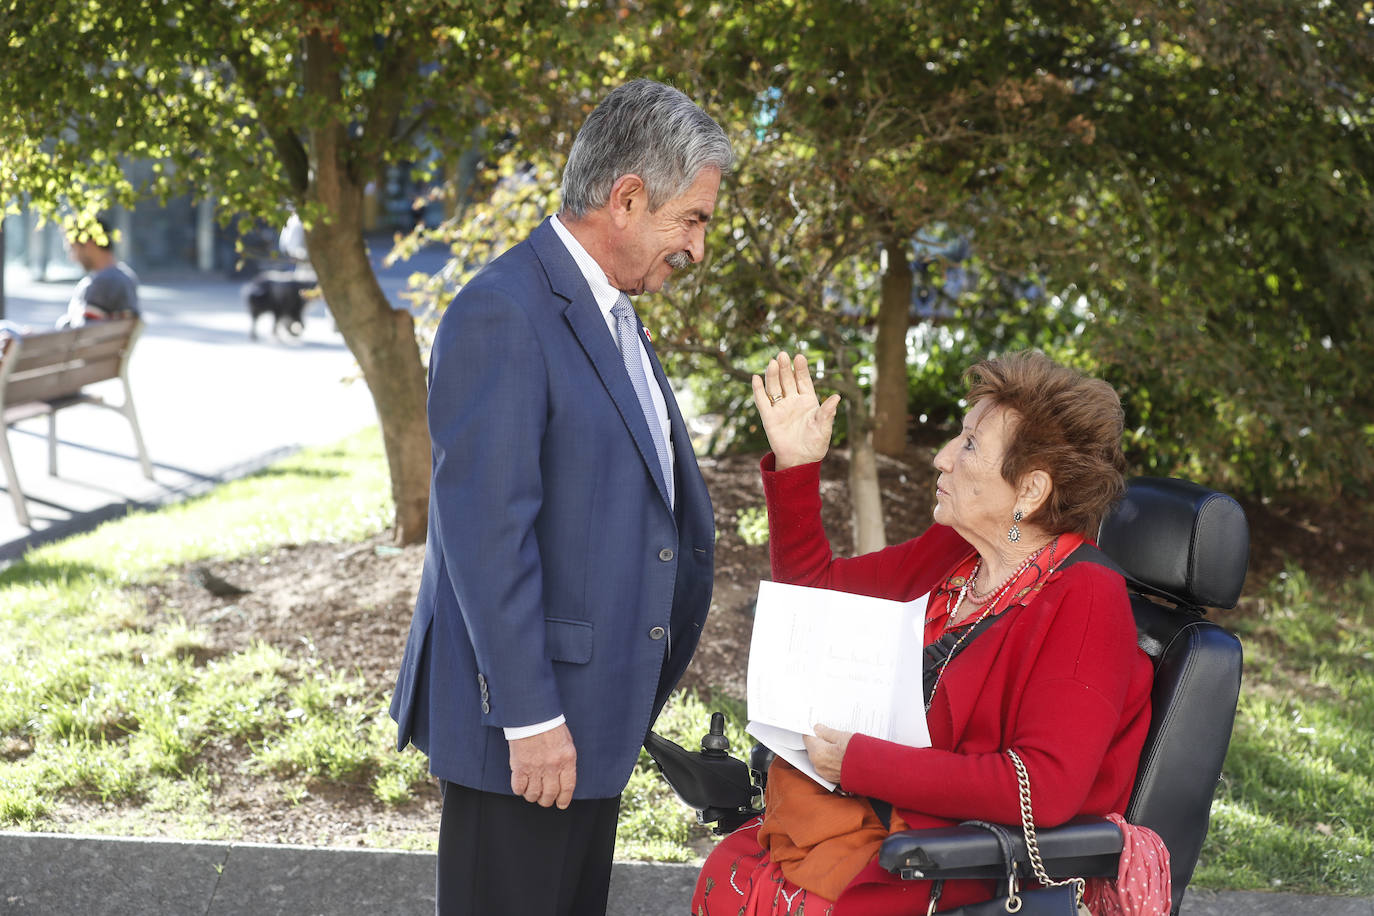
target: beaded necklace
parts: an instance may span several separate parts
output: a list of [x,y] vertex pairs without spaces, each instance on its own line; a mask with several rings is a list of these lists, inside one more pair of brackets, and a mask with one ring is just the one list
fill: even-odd
[[[1049,548],[1048,571],[1052,571],[1058,541],[1057,537],[1029,556],[985,601],[984,609],[973,621],[959,624],[964,630],[943,660],[930,694],[932,700],[948,665],[962,644],[984,619],[991,615],[1002,598],[1020,579],[1023,573]],[[952,594],[947,600],[946,629],[950,628],[954,617],[960,608],[972,582],[980,571],[982,562],[980,557],[974,568],[961,585],[956,599]],[[1036,576],[1037,582],[1043,573]]]

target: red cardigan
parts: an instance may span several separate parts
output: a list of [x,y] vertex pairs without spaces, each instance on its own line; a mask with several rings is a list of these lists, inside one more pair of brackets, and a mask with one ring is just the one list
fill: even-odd
[[[1051,827],[1080,814],[1125,813],[1149,722],[1152,665],[1137,645],[1137,632],[1122,579],[1096,563],[1079,563],[1048,578],[1038,596],[1021,609],[1013,609],[973,641],[944,674],[928,714],[931,748],[911,748],[863,735],[852,737],[842,762],[841,785],[847,791],[890,801],[911,828],[942,826],[973,818],[1019,825],[1018,780],[1005,748],[1016,748],[1029,771],[1036,824]],[[762,461],[774,580],[904,601],[929,593],[960,561],[972,556],[972,547],[950,528],[937,524],[913,540],[853,559],[834,559],[821,522],[818,463],[776,472],[771,453]],[[872,862],[837,900],[837,915],[924,912],[930,884],[900,881]],[[945,886],[940,908],[989,897],[988,884],[956,880]]]

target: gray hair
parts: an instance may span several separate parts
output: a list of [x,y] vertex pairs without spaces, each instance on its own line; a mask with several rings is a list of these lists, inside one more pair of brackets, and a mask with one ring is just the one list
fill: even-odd
[[720,126],[680,90],[645,79],[637,79],[615,88],[586,119],[573,144],[562,179],[562,211],[575,220],[607,205],[614,182],[624,174],[637,174],[644,182],[651,212],[686,191],[703,168],[715,167],[724,174],[730,171],[734,157],[727,138]]

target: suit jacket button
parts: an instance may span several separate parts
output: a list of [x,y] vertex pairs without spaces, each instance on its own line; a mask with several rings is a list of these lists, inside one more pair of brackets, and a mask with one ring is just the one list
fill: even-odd
[[648,633],[649,637],[654,640],[660,640],[665,636],[666,632],[662,626],[655,626]]
[[660,560],[665,562],[672,561],[674,554],[672,550],[664,547],[658,554]]
[[482,711],[485,714],[489,714],[491,710],[488,700],[484,699],[481,705]]

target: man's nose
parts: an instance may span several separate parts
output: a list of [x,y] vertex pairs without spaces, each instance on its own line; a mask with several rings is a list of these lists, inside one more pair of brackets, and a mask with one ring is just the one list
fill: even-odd
[[705,238],[705,228],[703,224],[692,231],[687,252],[693,263],[698,263],[704,258]]

